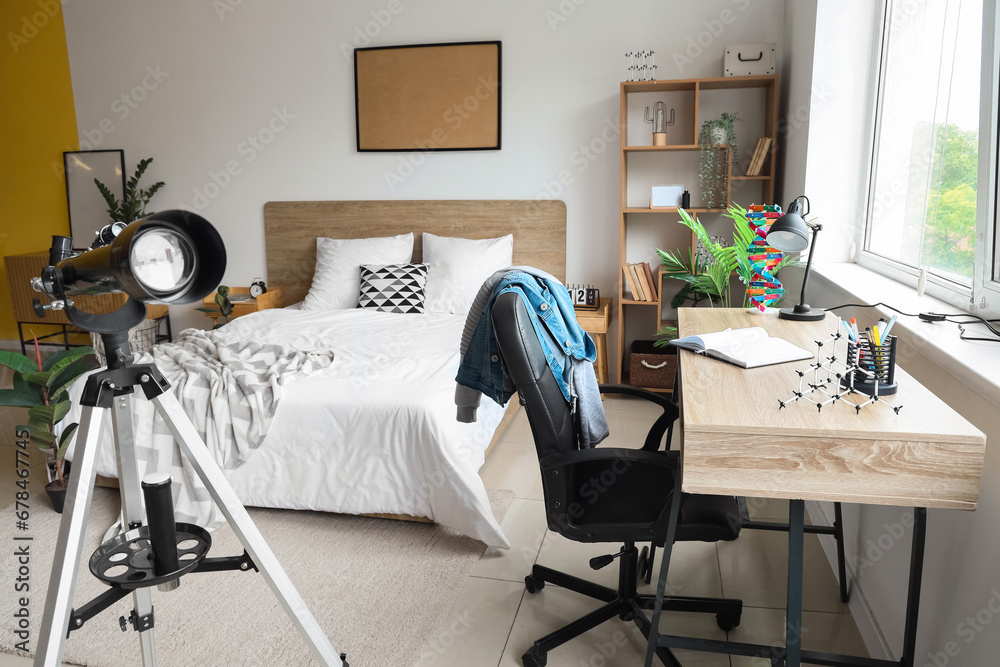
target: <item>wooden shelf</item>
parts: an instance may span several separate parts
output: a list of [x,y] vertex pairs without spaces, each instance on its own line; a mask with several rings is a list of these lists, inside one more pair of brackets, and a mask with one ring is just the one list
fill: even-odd
[[621,149],[627,152],[648,152],[671,151],[690,151],[699,150],[700,146],[696,144],[687,144],[685,145],[646,146],[648,145],[636,146],[626,146]]
[[[689,154],[703,149],[732,151],[729,145],[699,145],[700,129],[708,114],[738,97],[725,91],[754,90],[762,94],[750,96],[757,101],[734,105],[733,111],[739,111],[741,106],[759,106],[763,116],[762,128],[751,129],[773,139],[766,157],[771,162],[764,167],[770,172],[751,176],[733,176],[731,160],[724,160],[721,169],[726,171],[726,184],[718,199],[727,202],[733,202],[732,187],[745,182],[760,184],[760,193],[752,198],[766,204],[773,203],[776,175],[774,169],[777,149],[773,140],[778,132],[779,77],[772,75],[762,76],[722,77],[695,79],[620,82],[619,195],[619,265],[626,263],[629,243],[629,226],[656,222],[657,236],[667,236],[672,221],[679,219],[678,207],[629,206],[630,173],[634,170],[648,183],[662,165],[674,166],[673,177],[683,180],[678,174],[698,174],[691,166],[693,157]],[[630,96],[646,93],[682,93],[655,97],[672,97],[671,103],[687,110],[678,116],[680,134],[671,135],[675,139],[689,139],[690,143],[660,146],[644,145],[629,145]],[[670,325],[663,317],[673,317],[669,310],[670,298],[680,287],[680,281],[671,281],[665,292],[662,268],[658,266],[654,276],[659,295],[657,299],[649,302],[623,298],[626,294],[622,275],[618,277],[617,343],[616,375],[622,383],[628,383],[627,356],[626,320],[649,317],[629,306],[656,306],[657,328]],[[702,198],[699,206],[684,209],[693,215],[725,213],[726,208],[707,208]],[[649,134],[634,132],[631,140],[649,141]],[[696,251],[698,241],[692,231],[689,235],[691,252]],[[645,159],[629,156],[661,152],[661,157]],[[644,218],[649,214],[666,214],[671,217],[659,220]],[[632,104],[650,104],[652,96],[645,99],[632,98]],[[638,330],[632,333],[639,338],[644,337]],[[680,247],[687,255],[687,242]],[[757,191],[757,186],[750,186],[747,191]],[[632,119],[638,127],[640,116]],[[754,137],[740,137],[749,142]],[[651,389],[666,393],[670,390]]]
[[[623,213],[677,213],[679,207],[658,207],[654,208],[646,207],[628,207],[620,210]],[[696,208],[690,207],[685,209],[690,213],[718,213],[725,212],[727,209],[715,208],[711,209],[707,208]]]

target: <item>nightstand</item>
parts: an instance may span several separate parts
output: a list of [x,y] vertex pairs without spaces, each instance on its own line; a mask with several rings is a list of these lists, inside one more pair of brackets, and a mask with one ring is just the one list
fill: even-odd
[[598,310],[587,310],[577,309],[575,312],[577,320],[583,330],[591,335],[597,348],[596,371],[598,382],[603,384],[608,382],[608,369],[606,335],[611,322],[611,306],[613,299],[602,297]]
[[[247,314],[263,310],[284,307],[282,287],[268,287],[266,292],[255,299],[251,298],[245,301],[232,302],[233,310],[230,320]],[[203,307],[210,308],[216,307],[215,300],[216,293],[214,292],[203,299]],[[230,295],[249,295],[249,287],[230,287]],[[205,312],[206,316],[212,319],[213,328],[221,317],[218,312]]]

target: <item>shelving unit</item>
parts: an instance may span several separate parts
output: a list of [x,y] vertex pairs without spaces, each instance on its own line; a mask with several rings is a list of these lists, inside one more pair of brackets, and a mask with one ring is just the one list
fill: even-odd
[[[686,238],[678,237],[677,207],[651,207],[641,205],[640,196],[648,184],[666,183],[669,175],[656,182],[659,174],[682,174],[692,197],[693,206],[687,209],[692,214],[721,215],[726,209],[698,206],[699,193],[697,165],[691,170],[691,152],[696,157],[703,147],[698,143],[702,122],[718,117],[722,110],[739,112],[747,122],[746,127],[737,126],[738,143],[749,155],[758,136],[770,136],[772,140],[762,175],[752,176],[732,173],[732,159],[728,159],[726,201],[733,201],[733,189],[754,191],[750,201],[738,201],[744,206],[750,203],[774,203],[775,174],[774,169],[777,145],[778,76],[759,76],[624,82],[620,83],[620,215],[617,326],[618,357],[616,363],[616,377],[619,382],[628,382],[626,376],[628,347],[627,328],[630,313],[637,313],[636,319],[655,308],[657,323],[667,324],[663,316],[670,317],[669,298],[666,308],[663,303],[664,280],[661,271],[655,271],[659,297],[657,301],[650,302],[627,299],[621,268],[625,263],[639,259],[629,257],[629,227],[640,223],[646,226],[656,223],[658,215],[666,219],[663,230],[658,230],[659,243],[669,236],[687,243]],[[638,110],[657,99],[663,99],[677,110],[677,123],[668,129],[668,141],[674,139],[678,143],[653,147],[651,133],[641,132],[642,114],[629,118],[630,97]],[[696,240],[691,232],[688,236],[692,251],[696,250]],[[729,151],[730,146],[709,146],[709,148]],[[655,328],[640,337],[649,338],[655,334]],[[676,247],[677,242],[658,247]],[[676,164],[686,160],[687,166]]]

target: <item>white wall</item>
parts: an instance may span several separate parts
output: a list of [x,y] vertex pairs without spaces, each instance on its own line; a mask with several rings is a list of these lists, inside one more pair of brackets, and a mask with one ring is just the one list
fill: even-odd
[[[239,0],[148,2],[105,0],[100,3],[67,3],[64,12],[80,139],[96,148],[124,148],[130,168],[142,157],[156,158],[146,178],[168,183],[154,200],[155,208],[181,207],[198,210],[222,231],[230,256],[224,283],[242,285],[265,272],[262,207],[269,200],[336,199],[488,199],[553,197],[565,200],[568,210],[567,279],[597,284],[607,294],[615,293],[617,277],[618,165],[618,83],[626,77],[624,52],[639,49],[656,50],[659,78],[718,77],[725,44],[781,40],[783,0],[717,0],[695,3],[655,0],[620,3],[597,0],[477,0],[377,0],[344,2]],[[396,173],[407,154],[356,153],[351,48],[358,46],[499,39],[503,42],[503,149],[497,152],[437,153],[414,157],[424,162],[394,188],[387,183],[386,173]],[[174,328],[202,324],[202,318],[189,307],[173,307]],[[268,133],[270,123],[280,130],[260,152],[251,148],[247,137]],[[223,175],[229,162],[240,172],[233,177]],[[570,185],[559,185],[560,172],[568,172]]]

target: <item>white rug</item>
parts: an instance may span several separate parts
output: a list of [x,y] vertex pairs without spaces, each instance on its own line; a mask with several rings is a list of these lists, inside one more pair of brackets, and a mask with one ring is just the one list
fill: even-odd
[[[482,543],[436,525],[303,511],[249,508],[249,513],[337,651],[346,653],[351,667],[403,667],[416,664],[432,640],[485,547]],[[259,573],[224,572],[186,575],[176,591],[165,593],[153,589],[157,657],[160,667],[200,665],[293,666],[318,664]],[[133,609],[129,595],[70,635],[63,660],[75,664],[114,667],[141,665],[138,632],[121,633],[117,619]],[[30,588],[31,649],[37,643],[59,517],[38,499],[30,517],[30,541]],[[0,511],[0,539],[4,554],[0,559],[0,652],[26,655],[14,649],[14,613],[18,595],[13,592],[16,571],[14,531],[14,507]],[[107,588],[91,574],[86,562],[119,512],[118,491],[97,488],[74,600],[77,608]],[[211,557],[242,554],[242,547],[228,525],[214,531]],[[498,489],[489,493],[495,517],[501,522],[515,494]]]

